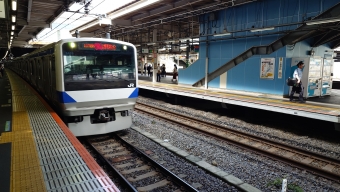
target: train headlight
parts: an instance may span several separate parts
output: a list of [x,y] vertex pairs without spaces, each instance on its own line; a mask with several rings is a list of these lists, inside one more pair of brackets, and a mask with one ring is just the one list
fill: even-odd
[[123,45],[123,50],[127,50],[127,46],[125,45]]
[[76,46],[77,45],[73,42],[72,42],[69,44],[71,48],[75,48]]

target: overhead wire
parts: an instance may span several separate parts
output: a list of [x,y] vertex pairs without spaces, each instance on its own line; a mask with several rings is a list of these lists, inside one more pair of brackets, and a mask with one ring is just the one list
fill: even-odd
[[85,6],[83,6],[72,14],[71,16],[67,18],[57,26],[53,29],[52,28],[51,31],[47,33],[40,38],[42,38],[52,32],[52,31],[53,30],[57,28],[64,23],[74,15],[77,13],[79,13],[80,10],[84,8],[87,4],[92,2],[92,0],[91,1],[85,4],[83,5]]
[[[63,29],[71,24],[84,17],[86,16],[84,15],[81,16],[73,21],[74,22],[71,22],[66,25],[60,29],[59,30]],[[77,11],[68,18],[64,20],[61,24],[59,24],[56,28],[65,22],[71,17],[77,13],[79,13],[79,11],[85,7],[85,5]],[[103,0],[95,6],[90,10],[89,11],[89,12],[97,7],[105,1],[106,0]],[[56,32],[55,30],[55,32],[49,35],[48,37],[58,32]],[[46,35],[48,34],[45,34],[45,35],[41,37],[41,38],[45,36]],[[41,40],[48,38],[46,37]],[[91,0],[89,3],[90,3],[93,1]]]

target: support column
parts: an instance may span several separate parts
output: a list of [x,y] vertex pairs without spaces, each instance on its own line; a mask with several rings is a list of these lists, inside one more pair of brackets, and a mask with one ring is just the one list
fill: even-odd
[[189,40],[187,40],[186,43],[186,48],[187,46],[186,53],[186,68],[190,67],[189,66],[189,57],[190,47]]
[[[144,69],[145,62],[147,64],[148,63],[147,60],[147,55],[144,55],[144,60],[143,67],[143,71]],[[146,69],[145,73],[146,77],[148,75],[148,71]],[[145,66],[148,67],[148,66],[149,65]],[[142,47],[142,46],[141,45],[141,47]]]
[[[153,62],[153,81],[151,82],[156,82],[157,76],[157,45],[155,44],[153,46],[152,52],[153,60],[152,64]],[[153,43],[155,43],[157,42],[157,29],[153,29]]]
[[208,73],[209,75],[208,69],[209,63],[208,52],[209,54],[208,49],[209,46],[208,35],[206,39],[207,40],[206,43],[206,55],[205,70],[205,89],[208,89]]

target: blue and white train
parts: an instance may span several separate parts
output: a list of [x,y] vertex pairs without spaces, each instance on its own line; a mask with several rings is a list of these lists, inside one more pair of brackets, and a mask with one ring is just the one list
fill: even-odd
[[132,118],[129,112],[134,108],[138,95],[138,81],[137,58],[135,46],[129,43],[116,40],[97,38],[74,38],[61,40],[22,56],[13,60],[9,67],[27,81],[51,103],[60,111],[64,121],[75,136],[79,136],[103,134],[129,128],[132,124]]

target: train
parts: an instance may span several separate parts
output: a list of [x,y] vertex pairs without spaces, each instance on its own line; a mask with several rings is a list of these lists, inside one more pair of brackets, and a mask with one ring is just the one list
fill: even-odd
[[126,42],[111,39],[95,38],[72,38],[70,39],[63,39],[59,41],[45,46],[30,53],[14,59],[7,66],[34,87],[59,113],[61,117],[72,133],[76,136],[82,136],[102,134],[113,132],[129,128],[132,124],[132,120],[131,111],[135,106],[138,95],[138,78],[137,53],[134,45]]

